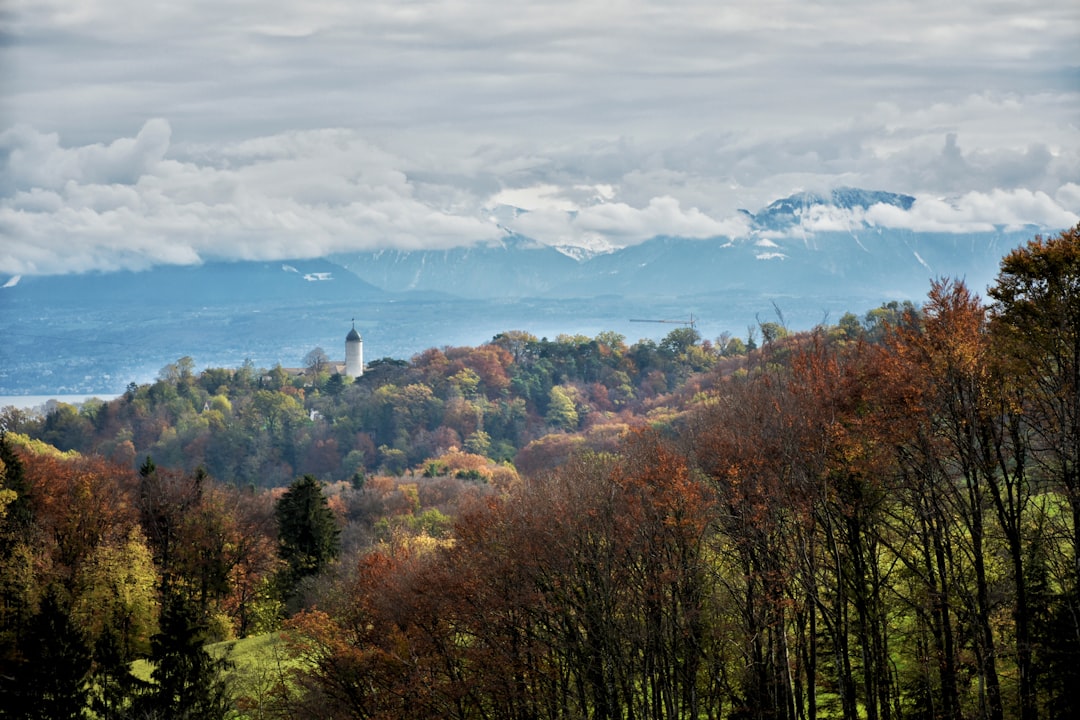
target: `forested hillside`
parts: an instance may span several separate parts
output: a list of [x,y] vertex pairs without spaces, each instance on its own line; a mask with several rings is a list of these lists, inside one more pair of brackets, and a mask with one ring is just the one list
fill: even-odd
[[[484,346],[430,349],[407,361],[386,358],[372,362],[356,382],[328,372],[322,349],[312,350],[308,367],[298,373],[276,368],[209,369],[197,374],[189,357],[163,368],[156,383],[130,387],[122,397],[111,402],[57,407],[38,419],[9,407],[0,420],[9,430],[25,432],[60,449],[98,454],[134,468],[149,454],[159,465],[192,471],[200,467],[220,482],[264,488],[288,484],[296,475],[311,474],[327,482],[375,473],[399,475],[455,447],[500,461],[513,460],[525,446],[554,432],[618,435],[618,429],[662,408],[683,406],[687,379],[746,352],[744,340],[724,338],[720,347],[686,326],[674,330],[659,343],[646,340],[629,346],[618,333],[540,339],[521,331],[506,331]],[[786,333],[776,322],[765,328],[771,339]],[[852,316],[850,328],[859,328]]]
[[[985,300],[950,278],[933,283],[922,307],[891,305],[798,335],[767,321],[746,338],[703,341],[692,328],[677,328],[660,343],[629,344],[616,333],[548,340],[509,330],[482,347],[431,349],[407,361],[380,359],[355,383],[325,372],[318,352],[303,373],[249,367],[196,372],[186,357],[113,402],[54,407],[44,418],[5,409],[0,454],[0,717],[503,718],[1005,719],[1072,718],[1080,714],[1080,267],[1079,227],[1011,251]],[[204,643],[271,632],[277,654],[257,677],[236,678]],[[130,673],[138,658],[152,661],[149,680]]]

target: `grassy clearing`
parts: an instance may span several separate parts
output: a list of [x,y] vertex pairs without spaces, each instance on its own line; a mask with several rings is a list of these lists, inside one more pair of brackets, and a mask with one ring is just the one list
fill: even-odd
[[[207,645],[206,649],[213,658],[225,660],[230,664],[224,675],[240,714],[236,717],[259,717],[258,708],[267,706],[273,692],[284,684],[288,685],[286,678],[289,669],[296,666],[296,662],[285,658],[283,639],[280,632],[271,632],[236,640],[226,641]],[[154,667],[150,661],[140,659],[133,663],[132,670],[139,678],[149,681]]]

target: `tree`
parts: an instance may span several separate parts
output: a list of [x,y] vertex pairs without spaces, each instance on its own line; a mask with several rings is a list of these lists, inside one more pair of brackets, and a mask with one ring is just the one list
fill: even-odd
[[317,378],[327,367],[330,361],[325,351],[320,347],[316,347],[304,356],[304,365],[312,376]]
[[132,657],[124,652],[123,641],[116,633],[109,631],[100,637],[94,647],[94,660],[96,668],[91,678],[92,682],[89,697],[89,706],[94,715],[102,720],[119,720],[131,717],[130,711],[140,705],[150,685],[132,672]]
[[193,379],[194,361],[190,356],[188,356],[177,359],[176,363],[171,363],[165,366],[159,371],[158,378],[159,381],[175,384],[181,381],[187,381]]
[[89,640],[96,645],[107,635],[113,639],[124,662],[129,662],[146,653],[156,620],[157,608],[156,590],[158,580],[151,553],[139,528],[134,526],[126,538],[98,545],[79,566],[75,579],[77,594],[73,601],[72,615],[74,620],[89,636]]
[[[1075,658],[1058,666],[1058,671],[1075,675],[1078,671],[1075,657],[1080,651],[1080,224],[1047,240],[1039,236],[1004,257],[996,284],[988,292],[995,302],[992,308],[992,333],[1006,360],[1006,368],[1015,379],[1023,405],[1023,414],[1038,472],[1060,490],[1070,511],[1063,532],[1068,536],[1072,554],[1066,576],[1061,579],[1066,617],[1071,617],[1071,631],[1062,635],[1071,648],[1065,655]],[[1062,698],[1074,697],[1068,691],[1056,693]],[[1074,700],[1064,712],[1076,712]]]
[[[903,535],[920,537],[924,550],[919,562],[908,565],[920,575],[929,596],[937,599],[928,616],[940,669],[940,702],[948,716],[957,716],[958,706],[953,603],[965,605],[973,650],[985,690],[987,717],[1002,718],[1003,710],[998,651],[999,641],[993,630],[992,562],[991,506],[1006,537],[1013,566],[1016,602],[1014,608],[1021,693],[1021,718],[1030,718],[1030,646],[1021,532],[1025,502],[1023,447],[1009,446],[1010,417],[1007,374],[1000,373],[991,348],[985,307],[961,282],[934,281],[919,325],[905,323],[889,334],[886,342],[895,355],[903,360],[889,385],[910,388],[910,417],[923,417],[902,456],[907,471],[901,490],[917,513],[899,512],[896,517],[911,517],[914,528]],[[961,552],[972,560],[969,572],[954,559]],[[967,582],[955,584],[953,578],[971,572]]]
[[151,690],[142,701],[143,717],[185,720],[222,720],[229,711],[228,691],[220,673],[227,667],[227,662],[213,659],[203,647],[207,633],[199,609],[180,594],[170,593],[164,600],[161,619],[161,631],[152,638],[151,660],[154,665]]
[[790,334],[786,327],[779,323],[774,321],[768,321],[760,324],[760,329],[762,336],[763,342],[767,345],[785,338]]
[[697,344],[701,339],[700,333],[695,329],[691,327],[673,329],[660,343],[660,349],[668,353],[673,357],[677,357],[687,352],[689,348]]
[[27,720],[73,720],[82,718],[89,699],[87,680],[91,665],[91,656],[82,632],[72,621],[58,588],[54,586],[47,590],[38,612],[32,619],[27,633],[23,636],[22,651],[23,660],[13,678],[4,678],[0,688],[4,689],[5,700],[0,711],[0,717],[23,718]]
[[547,422],[554,427],[565,430],[573,430],[577,428],[579,421],[579,416],[574,403],[571,389],[555,386],[550,389],[548,411],[546,415]]
[[287,491],[277,502],[275,512],[278,525],[279,555],[288,566],[283,572],[286,594],[294,593],[299,581],[317,574],[338,556],[340,548],[340,531],[317,479],[310,475],[306,475],[292,483]]

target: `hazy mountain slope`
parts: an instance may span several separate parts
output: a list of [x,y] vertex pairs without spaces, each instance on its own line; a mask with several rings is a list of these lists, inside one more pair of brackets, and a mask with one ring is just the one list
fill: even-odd
[[385,298],[386,293],[339,266],[325,260],[269,262],[219,262],[193,266],[161,266],[139,272],[92,273],[77,275],[22,278],[11,287],[0,288],[0,297],[5,302],[23,302],[81,306],[111,303],[138,303],[144,305],[186,306],[278,303],[282,304],[351,298],[372,300]]
[[[385,251],[337,256],[332,259],[383,290],[423,289],[473,298],[567,298],[611,295],[673,296],[733,291],[794,294],[852,294],[877,293],[891,297],[921,298],[933,277],[947,276],[964,277],[980,292],[994,277],[1001,255],[1038,232],[1038,228],[971,233],[932,233],[865,226],[856,218],[878,204],[909,211],[916,200],[911,196],[841,187],[828,194],[800,193],[775,201],[755,214],[745,211],[752,229],[748,237],[697,239],[664,236],[602,254],[582,252],[576,259],[557,249],[512,234],[503,244],[443,250]],[[851,224],[851,229],[810,232],[803,229],[811,217],[836,215],[835,225]]]
[[[353,253],[322,260],[220,263],[116,273],[0,279],[0,394],[117,390],[133,379],[145,379],[180,356],[192,355],[198,365],[237,366],[249,358],[261,366],[298,366],[309,350],[321,345],[333,359],[343,357],[342,343],[354,317],[365,340],[365,357],[407,357],[426,348],[485,342],[497,333],[514,328],[549,336],[615,330],[634,340],[644,336],[661,337],[671,327],[630,323],[631,318],[672,319],[696,317],[704,338],[742,330],[779,307],[793,329],[803,329],[847,311],[861,313],[890,299],[924,299],[932,277],[961,277],[980,295],[995,278],[1002,255],[1039,233],[1052,234],[1053,230],[1030,228],[964,234],[928,233],[868,227],[857,219],[879,202],[904,210],[915,201],[907,196],[841,188],[826,197],[802,192],[746,216],[752,229],[747,237],[699,239],[662,236],[611,252],[574,257],[516,234],[499,244],[444,250]],[[845,230],[804,231],[823,215]]]
[[509,235],[501,244],[476,246],[438,250],[388,250],[333,255],[330,259],[373,285],[388,291],[437,291],[468,298],[545,296],[567,276],[581,272],[582,268],[579,262],[556,249],[519,236]]

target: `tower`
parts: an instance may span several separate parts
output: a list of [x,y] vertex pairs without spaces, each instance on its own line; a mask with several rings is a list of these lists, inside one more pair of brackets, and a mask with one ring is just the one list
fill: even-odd
[[346,337],[345,346],[345,374],[350,377],[355,378],[362,376],[364,371],[363,354],[363,341],[361,336],[355,328],[355,319],[352,328]]

